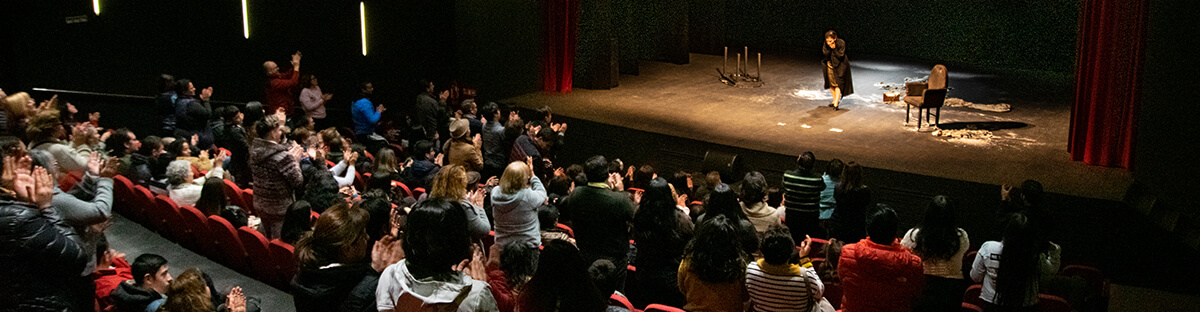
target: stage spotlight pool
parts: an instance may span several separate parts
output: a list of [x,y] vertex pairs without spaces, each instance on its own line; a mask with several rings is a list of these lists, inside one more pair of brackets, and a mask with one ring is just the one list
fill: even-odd
[[792,94],[797,97],[802,99],[811,100],[832,100],[832,95],[828,91],[806,90],[795,90]]

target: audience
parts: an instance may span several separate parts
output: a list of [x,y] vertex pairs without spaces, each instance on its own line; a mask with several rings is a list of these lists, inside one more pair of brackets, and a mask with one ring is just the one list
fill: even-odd
[[155,301],[165,298],[168,286],[172,281],[172,277],[168,271],[167,260],[161,256],[153,254],[143,254],[135,259],[131,266],[133,279],[122,282],[111,294],[112,300],[118,311],[125,312],[142,312],[147,311],[147,306]]
[[36,101],[26,92],[18,92],[4,97],[3,107],[6,121],[5,125],[8,132],[6,135],[11,135],[20,138],[24,138],[25,136],[29,118],[36,114],[40,107],[36,105]]
[[770,206],[765,202],[766,198],[767,183],[765,177],[760,173],[756,171],[746,174],[741,184],[741,208],[743,212],[754,226],[757,236],[761,239],[771,225],[780,224],[786,209],[779,209]]
[[132,271],[131,266],[125,258],[125,254],[118,252],[110,247],[106,237],[104,235],[100,235],[96,243],[96,270],[93,276],[95,283],[95,297],[97,306],[103,311],[114,304],[110,296],[113,290],[119,287],[120,283],[134,278]]
[[983,284],[980,298],[987,303],[986,309],[998,311],[1025,311],[1038,301],[1039,282],[1044,276],[1053,274],[1058,271],[1061,264],[1061,249],[1055,243],[1049,243],[1051,247],[1044,251],[1039,243],[1038,231],[1030,218],[1021,213],[1013,213],[1007,220],[1002,241],[987,241],[980,248],[974,260],[970,274],[972,279]]
[[685,310],[698,312],[709,311],[744,311],[743,303],[749,300],[746,284],[746,260],[748,256],[744,251],[739,234],[742,227],[737,219],[731,219],[725,215],[717,214],[700,223],[694,239],[688,245],[678,270],[677,283],[681,292],[686,298]]
[[835,194],[835,190],[839,187],[843,170],[845,165],[840,159],[834,158],[829,161],[822,176],[825,187],[820,193],[820,214],[819,219],[822,227],[827,233],[832,234],[829,223],[836,208],[837,204]]
[[956,226],[955,213],[957,209],[947,196],[936,196],[927,206],[924,220],[919,226],[911,229],[904,235],[901,244],[910,249],[922,259],[923,268],[927,283],[923,294],[915,309],[922,311],[943,311],[952,310],[960,306],[961,298],[967,286],[962,269],[963,257],[970,246],[969,237],[964,230]]
[[746,287],[749,295],[752,311],[810,311],[814,305],[823,304],[824,285],[815,270],[806,259],[811,245],[811,239],[803,240],[798,247],[792,239],[792,235],[788,229],[780,224],[775,224],[770,226],[763,239],[762,248],[763,258],[749,263],[746,273]]
[[269,239],[280,237],[284,215],[294,199],[294,191],[304,183],[299,166],[302,150],[297,144],[285,145],[282,140],[284,131],[283,121],[273,115],[257,122],[255,126],[257,137],[251,146],[250,166],[254,176],[254,200],[253,205],[262,222],[263,234]]
[[176,84],[176,90],[177,99],[175,105],[175,111],[176,127],[174,136],[180,138],[188,138],[196,135],[198,139],[193,145],[201,150],[206,150],[210,149],[214,141],[213,131],[209,122],[213,115],[212,108],[209,100],[213,91],[212,87],[205,88],[197,95],[195,85],[187,79],[179,79]]
[[563,240],[575,245],[577,245],[572,233],[562,228],[558,227],[559,216],[559,212],[555,205],[548,204],[543,204],[537,208],[537,215],[539,224],[540,240],[543,245],[550,240]]
[[565,311],[568,306],[570,311],[593,312],[605,311],[608,297],[599,291],[589,278],[588,273],[589,265],[576,247],[559,239],[546,242],[537,263],[537,270],[518,295],[516,311],[529,312],[546,312]]
[[487,265],[488,273],[487,281],[491,288],[492,295],[496,300],[499,311],[504,312],[516,311],[517,297],[534,274],[538,268],[539,251],[537,247],[521,244],[509,244],[500,249],[498,245],[493,245],[491,254]]
[[[51,183],[55,184],[52,204],[53,208],[67,225],[71,226],[76,234],[75,238],[89,260],[95,260],[95,245],[98,239],[104,233],[102,228],[112,215],[113,198],[113,182],[111,178],[115,173],[114,163],[103,168],[97,152],[89,156],[88,168],[82,180],[67,191],[63,190],[57,186],[55,175],[51,174]],[[46,168],[47,172],[54,172],[56,165],[53,158],[46,151],[34,150],[28,152],[33,161],[33,165]],[[95,270],[96,262],[90,261],[84,271],[79,272],[81,276],[87,277]]]
[[353,103],[351,109],[351,118],[354,124],[354,133],[358,142],[371,145],[370,150],[377,150],[386,144],[379,143],[384,139],[376,133],[376,127],[379,123],[382,114],[386,109],[383,104],[374,104],[371,99],[374,89],[372,83],[365,82],[360,85],[360,98]]
[[50,153],[58,164],[57,172],[51,174],[59,174],[82,173],[86,168],[88,159],[86,155],[79,154],[65,142],[58,138],[67,136],[58,111],[54,109],[39,111],[29,119],[29,123],[25,132],[30,142],[28,150],[42,150]]
[[179,206],[194,206],[201,195],[204,183],[208,179],[222,179],[224,173],[222,164],[225,158],[224,154],[218,153],[213,162],[215,167],[203,177],[193,179],[192,163],[186,160],[177,160],[170,163],[167,168],[167,185],[170,198]]
[[293,245],[297,244],[301,237],[312,230],[312,212],[314,211],[308,201],[304,200],[297,200],[290,205],[285,215],[282,226],[280,239],[284,242]]
[[759,242],[754,226],[747,218],[741,207],[736,195],[727,184],[718,184],[708,198],[707,202],[704,203],[704,213],[697,219],[696,223],[700,224],[719,215],[727,218],[728,222],[734,223],[737,227],[737,231],[734,232],[741,243],[740,245],[747,256],[757,254]]
[[279,111],[287,112],[291,111],[294,106],[297,99],[294,94],[295,88],[299,85],[301,53],[298,51],[290,57],[291,69],[286,72],[281,72],[277,64],[272,61],[267,61],[262,64],[267,78],[267,83],[265,93],[266,112],[269,114],[274,114]]
[[[625,193],[612,190],[613,185],[605,182],[615,180],[614,184],[620,185],[620,177],[608,174],[608,161],[602,156],[592,156],[585,164],[589,184],[585,187],[579,187],[559,205],[563,214],[569,216],[579,250],[587,264],[600,259],[608,259],[620,268],[628,265],[627,257],[630,234],[629,226],[634,216],[633,203]],[[619,280],[618,290],[624,290],[624,275]]]
[[412,140],[417,141],[423,140],[426,141],[436,142],[440,139],[446,139],[445,135],[439,137],[439,128],[440,124],[444,123],[447,116],[445,102],[448,92],[441,92],[436,96],[440,99],[435,99],[435,86],[433,82],[427,80],[423,80],[417,83],[422,92],[417,96],[411,123],[412,131]]
[[388,147],[380,150],[375,154],[375,160],[373,166],[373,170],[367,184],[367,189],[381,188],[386,189],[390,189],[393,181],[398,182],[403,182],[401,167],[394,151]]
[[328,93],[323,93],[319,85],[317,77],[313,75],[308,75],[302,77],[300,85],[305,86],[300,92],[299,99],[305,112],[314,120],[317,129],[323,129],[329,126],[325,120],[326,116],[326,105],[332,98],[332,94]]
[[508,158],[508,151],[510,150],[505,148],[505,127],[501,120],[501,111],[496,103],[493,102],[482,105],[479,109],[480,117],[487,122],[482,126],[481,135],[482,142],[481,153],[484,162],[483,164],[482,177],[487,178],[500,175],[505,168]]
[[869,237],[858,242],[845,245],[842,249],[837,269],[844,288],[844,295],[841,310],[845,312],[872,311],[912,311],[913,305],[925,284],[921,259],[901,244],[896,236],[898,229],[898,218],[896,212],[885,205],[881,205],[868,215],[866,230]]
[[638,270],[638,288],[641,294],[629,294],[635,302],[658,303],[679,307],[684,305],[685,300],[676,282],[679,264],[687,245],[694,233],[694,225],[686,213],[676,207],[669,184],[663,178],[655,178],[650,182],[641,199],[633,221],[635,231],[634,238],[638,251],[635,263]]
[[481,153],[482,140],[480,135],[477,135],[472,138],[470,134],[469,123],[466,119],[460,118],[450,123],[450,138],[442,149],[446,154],[447,165],[458,165],[463,167],[468,171],[478,171],[482,170],[483,161]]
[[429,194],[429,198],[440,198],[459,203],[467,216],[468,230],[474,242],[488,236],[492,228],[486,213],[482,208],[484,195],[482,188],[468,193],[467,174],[461,166],[455,165],[449,165],[442,169],[435,178]]
[[[157,300],[150,304],[150,308],[157,306],[157,312],[258,312],[257,300],[249,300],[242,292],[241,287],[234,287],[228,295],[223,296],[215,290],[208,275],[197,268],[190,268],[181,273],[176,279],[172,280],[166,291],[165,298]],[[224,302],[219,305],[215,302]]]
[[413,144],[412,154],[413,161],[404,172],[404,183],[411,188],[423,188],[428,186],[431,180],[438,172],[441,168],[443,159],[443,155],[438,155],[434,149],[434,143],[430,141],[420,141]]
[[625,307],[624,303],[629,301],[626,295],[615,289],[618,283],[617,279],[622,275],[618,272],[625,270],[622,268],[618,268],[610,261],[606,259],[595,260],[588,268],[587,271],[590,281],[598,290],[599,296],[609,295],[610,300],[606,310],[608,312],[630,312],[629,308]]
[[871,190],[865,185],[862,167],[851,160],[843,170],[840,184],[835,190],[835,199],[837,205],[830,219],[832,226],[830,237],[837,238],[848,243],[855,243],[865,237],[866,220],[867,210],[871,202]]
[[521,244],[535,247],[542,244],[540,231],[538,209],[547,199],[546,191],[539,179],[532,174],[532,170],[527,163],[519,162],[512,162],[507,167],[500,179],[499,186],[492,189],[491,194],[492,209],[495,220],[495,243],[502,246],[510,244]]
[[796,169],[786,171],[783,176],[783,187],[785,191],[785,198],[786,224],[792,231],[794,241],[802,240],[799,235],[811,233],[820,233],[819,221],[820,211],[820,195],[825,186],[821,176],[813,171],[816,157],[810,152],[805,152],[798,157]]
[[219,178],[205,178],[201,190],[199,198],[195,202],[194,207],[206,216],[219,216],[230,222],[233,227],[238,228],[249,225],[248,216],[243,208],[233,205],[229,205],[224,190],[225,181]]
[[379,274],[372,269],[368,256],[370,247],[366,228],[369,218],[368,211],[342,203],[326,210],[317,221],[312,231],[304,234],[295,247],[299,270],[291,285],[296,311],[334,311],[339,309],[347,299],[352,289],[368,275]]

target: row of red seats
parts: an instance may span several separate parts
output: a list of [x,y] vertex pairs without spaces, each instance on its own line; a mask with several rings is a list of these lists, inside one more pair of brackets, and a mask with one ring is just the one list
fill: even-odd
[[[131,220],[157,232],[162,236],[229,268],[276,287],[285,289],[296,271],[296,265],[293,246],[276,239],[268,241],[261,233],[250,227],[234,228],[226,219],[215,215],[206,217],[194,207],[176,205],[168,196],[155,196],[147,188],[134,184],[125,177],[119,175],[114,178],[114,192],[116,196],[114,210]],[[241,190],[227,181],[226,193],[232,202],[252,212],[252,190]]]

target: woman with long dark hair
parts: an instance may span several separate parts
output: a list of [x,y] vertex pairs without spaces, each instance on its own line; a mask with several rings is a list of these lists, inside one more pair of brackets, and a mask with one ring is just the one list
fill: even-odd
[[634,263],[638,269],[638,280],[640,293],[632,294],[633,300],[648,303],[657,303],[672,306],[683,306],[685,299],[678,289],[677,280],[678,268],[687,244],[693,236],[694,226],[687,214],[677,207],[672,197],[671,186],[664,178],[656,178],[650,181],[644,193],[634,218],[634,239],[639,251]]
[[244,207],[230,206],[224,193],[223,186],[225,182],[219,178],[207,178],[203,184],[200,197],[195,203],[195,208],[199,210],[206,216],[218,215],[230,222],[236,228],[248,225],[248,215],[241,209]]
[[312,231],[304,234],[295,247],[299,271],[291,283],[296,311],[335,311],[346,302],[352,289],[362,281],[364,277],[376,274],[367,255],[370,248],[366,227],[369,220],[368,212],[360,208],[350,206],[343,202],[326,210],[317,221]]
[[[742,210],[736,194],[727,184],[722,183],[717,185],[709,195],[704,205],[704,213],[697,220],[696,224],[701,224],[717,216],[724,216],[737,227],[737,231],[733,232],[740,241],[740,245],[747,256],[752,255],[758,250],[758,238],[753,225]],[[749,261],[749,257],[745,260]]]
[[955,207],[949,197],[938,195],[927,206],[924,220],[920,226],[912,228],[904,235],[901,244],[913,250],[922,260],[927,283],[923,296],[919,299],[917,311],[950,311],[960,308],[961,296],[967,285],[964,280],[961,264],[964,256],[970,245],[967,232],[956,226],[955,215]]
[[1040,238],[1030,219],[1021,213],[1014,213],[1008,219],[1002,242],[988,241],[981,246],[972,267],[971,276],[974,281],[984,283],[980,298],[988,303],[984,308],[988,311],[1029,311],[1037,301],[1040,280],[1042,276],[1055,274],[1060,266],[1060,247],[1050,242],[1050,250],[1043,251]]
[[524,312],[585,311],[605,311],[608,297],[601,293],[589,279],[587,271],[589,264],[585,262],[576,247],[563,240],[552,240],[545,243],[539,259],[537,270],[518,296],[517,310]]
[[684,258],[679,267],[677,283],[687,302],[683,309],[690,311],[743,311],[745,302],[750,299],[745,284],[745,274],[747,266],[747,254],[743,250],[738,234],[741,229],[738,220],[729,218],[724,215],[716,215],[700,223],[695,236],[687,247]]
[[856,243],[866,237],[866,213],[871,201],[871,192],[864,182],[863,167],[855,162],[851,161],[845,167],[842,172],[841,182],[835,190],[835,199],[837,205],[830,220],[833,226],[833,230],[830,236],[846,242],[847,244]]

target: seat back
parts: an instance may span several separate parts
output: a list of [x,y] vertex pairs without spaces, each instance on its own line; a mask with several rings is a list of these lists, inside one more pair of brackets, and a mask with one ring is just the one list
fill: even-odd
[[1057,296],[1045,294],[1039,294],[1037,303],[1035,306],[1037,311],[1042,312],[1071,312],[1072,309],[1069,303],[1064,299]]
[[985,301],[981,298],[982,288],[982,284],[973,284],[967,288],[964,294],[963,302],[969,303],[981,307],[985,306]]
[[114,185],[114,200],[113,207],[115,211],[122,213],[127,213],[129,210],[129,206],[132,201],[131,199],[133,195],[133,184],[129,179],[120,175],[116,175],[113,177]]
[[153,218],[151,221],[155,226],[160,235],[172,241],[178,242],[179,237],[176,233],[176,230],[183,230],[172,227],[174,220],[183,220],[179,213],[179,209],[175,202],[168,197],[160,195],[155,198],[155,205],[149,214]]
[[235,270],[243,273],[248,272],[248,256],[240,240],[237,232],[231,224],[221,216],[208,216],[208,225],[211,239],[214,240],[214,246],[219,249],[217,251],[219,262]]
[[156,204],[153,194],[146,188],[140,185],[135,185],[133,191],[133,196],[131,197],[129,209],[129,217],[134,221],[151,230],[155,229],[150,217],[148,214]]
[[239,238],[247,254],[250,258],[249,267],[251,270],[251,276],[265,283],[269,283],[275,268],[271,261],[265,259],[271,259],[270,243],[261,233],[254,229],[247,226],[244,226],[237,229]]
[[823,298],[827,299],[835,309],[840,309],[844,293],[842,285],[840,283],[832,282],[824,283],[825,289],[823,293]]
[[937,64],[932,68],[928,81],[928,89],[932,90],[937,89],[946,89],[948,84],[948,75],[947,70],[945,66],[941,64]]
[[253,214],[247,207],[244,202],[242,195],[242,190],[236,184],[229,180],[223,180],[222,189],[224,194],[228,200],[229,203],[243,209],[248,213]]
[[202,241],[212,236],[207,225],[207,218],[196,208],[189,206],[182,206],[180,209],[184,233],[180,235],[186,238],[179,242],[182,246],[201,254],[203,250]]
[[1077,276],[1082,278],[1087,281],[1089,294],[1104,298],[1109,297],[1109,281],[1101,271],[1095,267],[1080,265],[1067,265],[1058,275],[1067,276]]
[[631,302],[625,297],[621,295],[615,293],[610,296],[610,304],[618,304],[630,311],[638,311],[633,306]]
[[962,303],[961,304],[961,312],[983,312],[982,308],[979,306],[972,304],[964,302]]
[[294,252],[293,246],[278,239],[270,240],[271,257],[271,261],[276,267],[274,280],[277,287],[284,288],[288,287],[289,283],[296,273],[297,267],[297,261]]
[[411,189],[406,185],[405,184],[398,181],[392,181],[391,183],[394,188],[398,188],[404,193],[400,194],[402,198],[411,197],[413,197],[413,193]]
[[643,310],[646,312],[658,311],[669,312],[686,312],[685,310],[678,308],[664,305],[660,304],[650,304]]
[[244,209],[250,214],[257,214],[254,205],[254,196],[253,189],[248,188],[246,189],[242,189],[241,195],[243,203],[247,206],[240,207]]
[[973,266],[974,261],[978,254],[978,251],[968,251],[962,259],[962,263],[961,268],[963,275],[969,277]]

